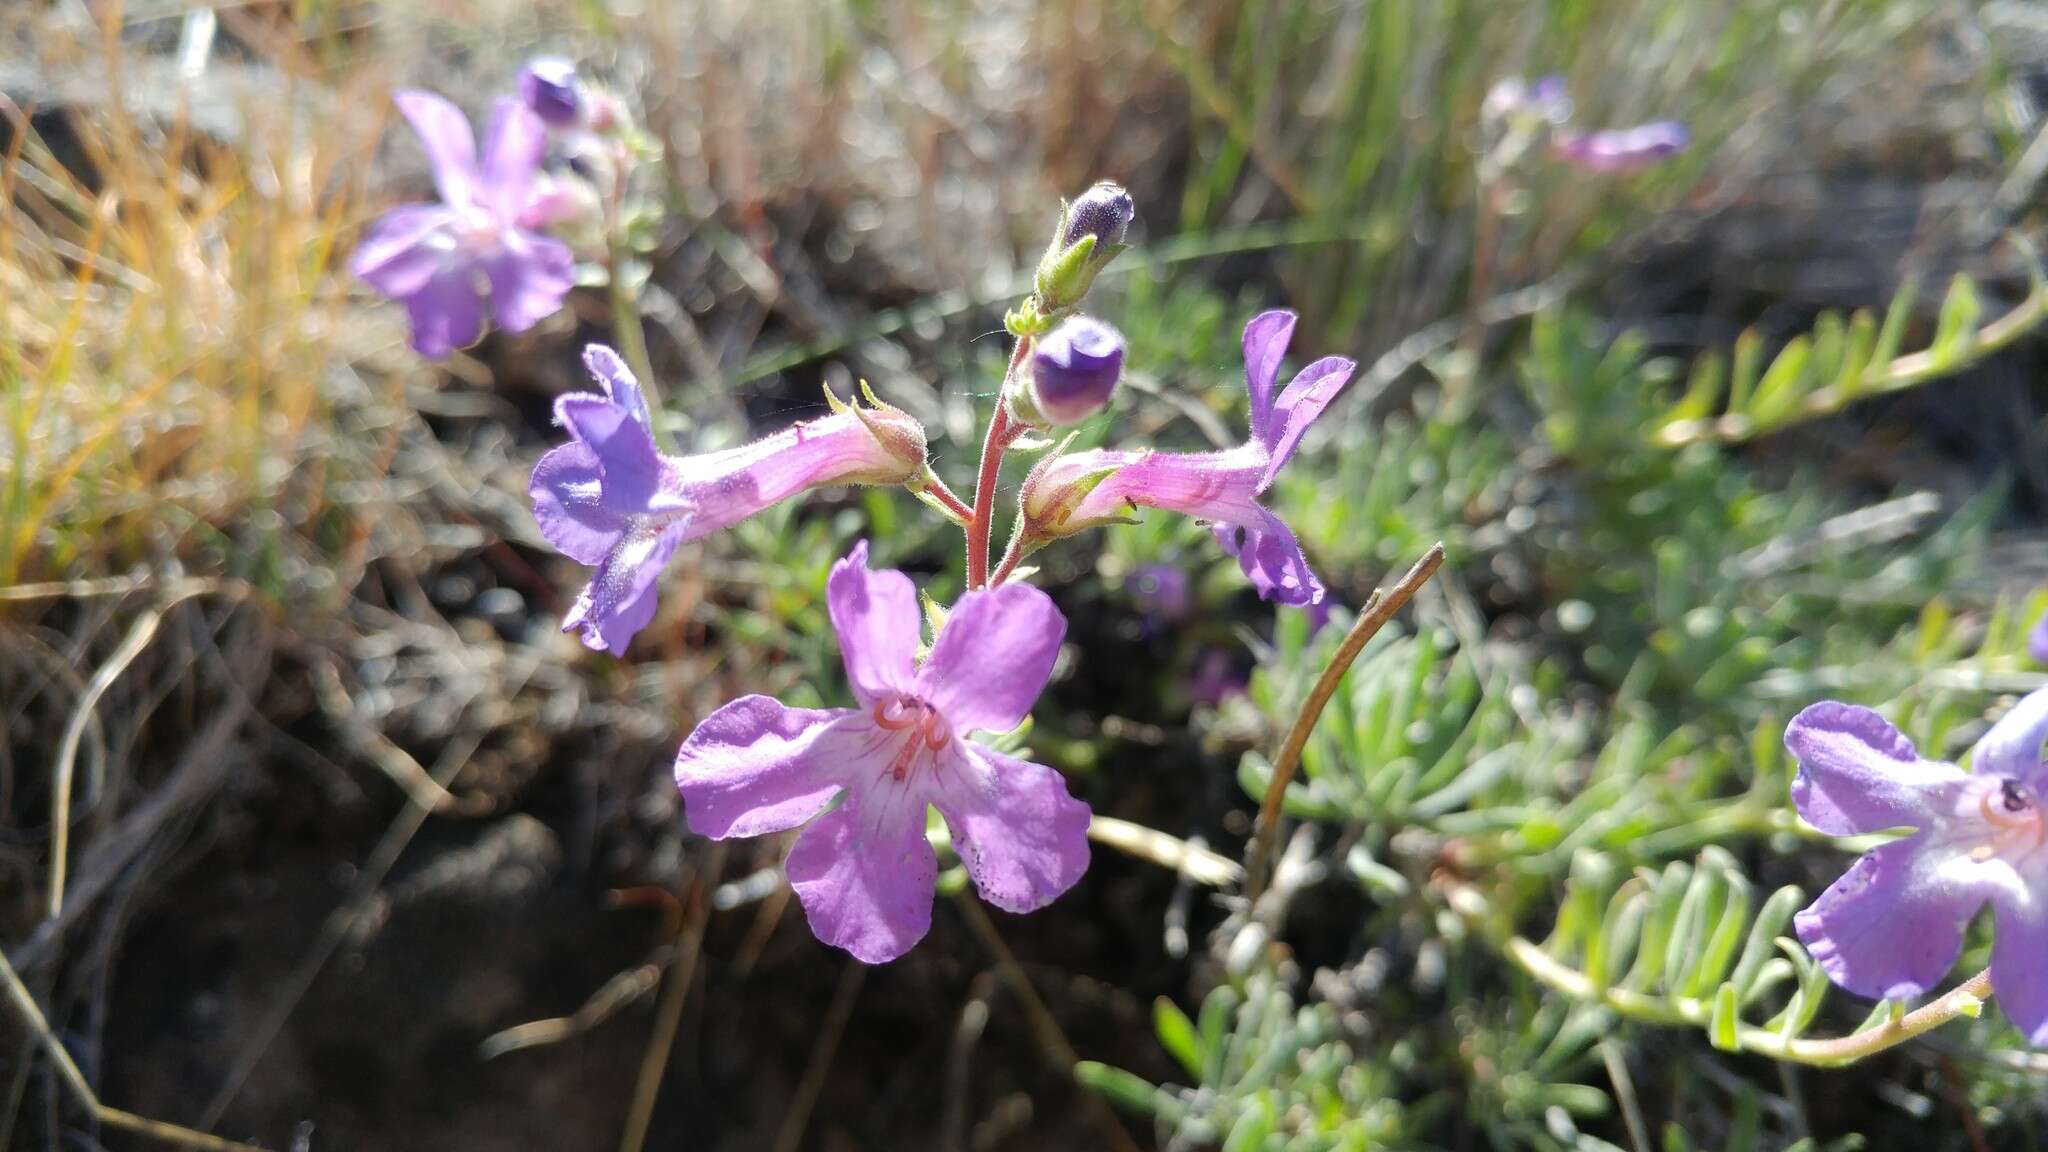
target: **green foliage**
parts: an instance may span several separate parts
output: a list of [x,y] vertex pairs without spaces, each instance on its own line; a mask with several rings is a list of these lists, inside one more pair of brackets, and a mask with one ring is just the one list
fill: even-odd
[[1711,351],[1696,361],[1682,397],[1658,420],[1654,437],[1661,445],[1681,446],[1707,440],[1737,443],[1837,412],[1858,399],[1945,379],[1974,365],[2038,328],[2048,317],[2048,281],[2030,245],[2018,239],[2031,276],[2028,296],[1996,320],[1980,328],[1980,291],[1966,275],[1957,274],[1942,301],[1930,343],[1922,352],[1899,355],[1918,295],[1918,283],[1909,278],[1898,290],[1880,323],[1869,309],[1855,311],[1846,320],[1837,312],[1823,312],[1810,333],[1788,340],[1767,369],[1762,368],[1762,334],[1753,327],[1738,338],[1731,359]]
[[1196,1020],[1163,998],[1155,1006],[1154,1023],[1162,1043],[1189,1077],[1192,1087],[1156,1086],[1124,1070],[1085,1061],[1076,1067],[1077,1078],[1126,1109],[1153,1117],[1172,1146],[1219,1147],[1229,1152],[1287,1149],[1291,1152],[1354,1152],[1396,1146],[1408,1116],[1395,1097],[1392,1073],[1384,1061],[1362,1059],[1336,1014],[1325,1005],[1300,1005],[1283,977],[1262,969],[1239,983],[1221,985],[1206,996]]

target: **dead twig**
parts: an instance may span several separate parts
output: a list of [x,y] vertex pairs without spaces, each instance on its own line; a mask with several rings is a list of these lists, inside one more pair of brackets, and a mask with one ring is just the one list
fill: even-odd
[[45,1015],[3,951],[0,951],[0,983],[4,983],[8,999],[17,1015],[33,1034],[74,1099],[102,1124],[131,1131],[163,1142],[215,1152],[264,1152],[257,1146],[223,1139],[205,1132],[155,1120],[104,1104],[50,1028]]
[[1323,670],[1300,709],[1276,759],[1258,818],[1258,829],[1246,866],[1247,899],[1255,904],[1264,883],[1264,872],[1277,838],[1280,811],[1286,788],[1296,774],[1304,748],[1329,699],[1335,694],[1346,672],[1367,644],[1438,570],[1445,558],[1444,546],[1437,542],[1390,590],[1375,589],[1337,650]]

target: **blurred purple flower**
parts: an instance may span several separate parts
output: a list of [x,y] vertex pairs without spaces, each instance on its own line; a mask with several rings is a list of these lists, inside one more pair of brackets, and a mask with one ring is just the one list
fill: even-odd
[[1161,563],[1141,565],[1129,574],[1124,588],[1149,625],[1173,624],[1186,619],[1193,609],[1191,582],[1187,573],[1177,566]]
[[1798,935],[1835,984],[1871,998],[1906,999],[1922,995],[1944,977],[1960,955],[1965,927],[1987,901],[1993,908],[1996,931],[1991,963],[1992,984],[2007,1014],[2035,1045],[2048,1045],[2048,820],[2041,805],[2048,786],[2041,745],[2048,734],[2048,690],[2024,697],[1984,735],[1972,754],[1972,771],[1921,759],[1909,740],[1873,710],[1829,701],[1810,706],[1791,721],[1784,741],[1801,766],[1791,796],[1804,820],[1828,835],[1849,836],[1908,826],[1914,834],[1871,850],[1794,921]]
[[546,453],[534,467],[529,492],[541,533],[565,555],[597,569],[564,621],[563,631],[579,630],[586,646],[623,654],[633,636],[652,619],[657,601],[654,584],[677,546],[730,526],[807,489],[834,484],[894,484],[919,474],[926,464],[923,428],[896,408],[837,405],[838,411],[737,448],[689,457],[667,457],[657,451],[650,414],[638,383],[613,350],[594,344],[585,351],[585,364],[604,392],[563,395],[556,403],[556,417],[574,439]]
[[484,296],[488,294],[492,316],[505,331],[521,332],[557,310],[574,282],[573,255],[567,246],[534,230],[542,222],[534,215],[541,182],[537,180],[546,140],[545,128],[532,112],[511,99],[497,103],[480,164],[469,123],[458,108],[438,95],[417,90],[399,92],[394,100],[416,131],[427,153],[441,202],[400,205],[379,219],[353,255],[351,270],[382,294],[407,306],[415,350],[436,359],[476,341],[481,334]]
[[674,771],[690,829],[713,839],[758,836],[807,824],[784,866],[816,938],[873,965],[907,953],[929,930],[937,866],[926,832],[927,806],[936,806],[951,831],[953,846],[986,901],[1018,914],[1042,908],[1070,888],[1088,867],[1090,809],[1071,797],[1060,774],[1045,766],[1004,755],[965,738],[970,731],[1008,731],[1023,722],[1051,675],[1066,621],[1045,593],[1022,583],[967,593],[954,605],[922,665],[917,662],[922,617],[912,581],[899,571],[869,571],[865,541],[833,567],[827,600],[857,709],[792,709],[767,696],[742,696],[701,722],[680,748]]
[[2048,664],[2048,612],[2044,612],[2030,631],[2027,642],[2027,652],[2036,663]]
[[1355,366],[1350,359],[1329,356],[1305,366],[1276,397],[1273,388],[1296,321],[1295,314],[1277,309],[1255,317],[1246,327],[1243,343],[1252,408],[1250,441],[1236,448],[1206,453],[1093,450],[1043,460],[1027,478],[1020,500],[1028,530],[1042,538],[1055,538],[1121,519],[1137,507],[1161,508],[1212,521],[1214,534],[1265,599],[1298,606],[1316,603],[1325,594],[1292,532],[1279,517],[1257,502],[1299,444],[1302,436],[1348,381]]
[[1033,343],[1029,357],[1029,405],[1044,422],[1058,427],[1081,423],[1106,406],[1119,383],[1125,354],[1124,338],[1114,327],[1088,316],[1072,316]]
[[1211,648],[1203,652],[1185,686],[1191,699],[1198,704],[1210,707],[1218,707],[1231,696],[1244,693],[1247,689],[1249,681],[1244,672],[1235,666],[1229,654],[1221,649]]
[[558,57],[537,57],[530,60],[518,74],[518,87],[522,102],[549,126],[557,129],[575,126],[582,119],[582,96],[580,83],[574,62]]
[[1326,626],[1338,602],[1332,598],[1326,597],[1304,608],[1308,623],[1308,635],[1311,639]]
[[1653,166],[1683,151],[1689,145],[1689,133],[1683,125],[1673,121],[1658,121],[1624,129],[1613,129],[1584,133],[1566,133],[1556,138],[1555,149],[1561,158],[1578,167],[1597,172],[1626,172]]
[[1489,89],[1482,105],[1481,114],[1487,120],[1500,121],[1512,118],[1522,118],[1539,123],[1560,124],[1569,119],[1572,107],[1563,76],[1549,73],[1532,85],[1519,76],[1502,77]]

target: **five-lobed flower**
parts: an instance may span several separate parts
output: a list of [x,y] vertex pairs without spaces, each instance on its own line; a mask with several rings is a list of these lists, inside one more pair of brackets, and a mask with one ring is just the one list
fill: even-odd
[[434,93],[408,89],[394,98],[426,149],[440,202],[401,205],[387,212],[371,228],[351,259],[351,270],[380,293],[405,305],[411,323],[411,344],[421,355],[438,359],[479,339],[486,300],[496,325],[510,332],[523,331],[558,310],[574,282],[574,258],[569,246],[540,232],[552,210],[549,184],[540,171],[547,140],[546,126],[532,110],[509,98],[497,102],[480,159],[468,120],[456,106]]
[[815,936],[867,963],[893,961],[929,930],[938,862],[926,835],[927,807],[936,807],[950,830],[952,845],[985,900],[1011,913],[1037,910],[1070,888],[1087,868],[1089,809],[1070,795],[1059,772],[969,740],[970,731],[1007,731],[1023,723],[1052,673],[1066,624],[1046,593],[1022,583],[965,593],[948,614],[926,658],[918,660],[922,618],[914,585],[902,572],[869,570],[865,541],[834,567],[827,585],[828,606],[857,708],[799,710],[760,694],[743,697],[718,709],[694,730],[679,750],[674,772],[690,829],[713,839],[764,835],[805,825],[784,867]]
[[1148,507],[1178,512],[1212,522],[1216,537],[1265,599],[1304,606],[1321,600],[1325,592],[1288,525],[1258,501],[1299,445],[1301,438],[1351,378],[1355,362],[1342,357],[1325,357],[1306,366],[1276,395],[1275,383],[1297,319],[1291,311],[1275,310],[1259,314],[1246,327],[1243,340],[1246,380],[1251,399],[1251,439],[1236,448],[1204,453],[1098,449],[1047,458],[1031,471],[1019,499],[1025,540],[1033,545],[1125,519],[1137,508]]
[[1908,827],[1912,833],[1869,851],[1794,921],[1797,934],[1834,982],[1859,996],[1900,1000],[1921,996],[1941,980],[1959,958],[1966,926],[1988,902],[1996,929],[1991,960],[1992,986],[2007,1015],[2037,1045],[2048,1044],[2048,810],[2048,769],[2041,748],[2048,735],[2048,689],[2025,696],[1990,728],[1973,750],[1970,771],[1921,758],[1908,738],[1871,709],[1829,701],[1809,706],[1789,723],[1784,742],[1800,764],[1791,795],[1803,819],[1824,833],[1845,837]]
[[733,449],[683,457],[658,452],[649,410],[638,382],[612,349],[594,344],[586,350],[584,362],[604,392],[567,394],[557,401],[556,417],[574,439],[544,455],[534,468],[529,491],[542,534],[563,553],[597,569],[564,621],[563,631],[578,630],[587,646],[623,654],[633,636],[650,622],[657,606],[656,581],[678,545],[723,529],[811,488],[845,484],[900,484],[924,473],[926,462],[925,434],[914,418],[869,396],[867,407],[832,399],[834,412]]

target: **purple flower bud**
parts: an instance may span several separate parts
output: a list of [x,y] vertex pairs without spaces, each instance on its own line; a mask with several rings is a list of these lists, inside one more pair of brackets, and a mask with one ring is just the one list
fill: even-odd
[[563,128],[575,125],[582,117],[582,94],[574,63],[560,57],[537,57],[528,62],[519,74],[518,85],[522,102],[552,128]]
[[1076,424],[1099,412],[1108,402],[1118,384],[1125,352],[1123,337],[1113,327],[1087,316],[1074,316],[1034,342],[1030,358],[1031,404],[1045,421],[1058,427]]
[[1134,204],[1129,194],[1122,186],[1110,181],[1103,181],[1095,184],[1069,206],[1066,229],[1061,239],[1061,248],[1071,247],[1085,236],[1095,236],[1098,249],[1123,243],[1129,226],[1135,215]]

